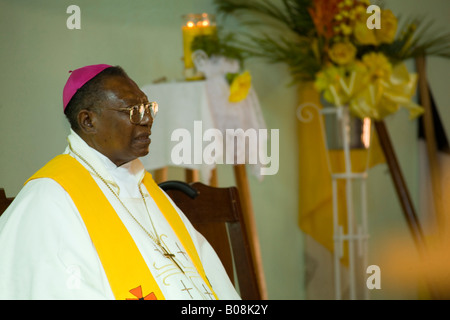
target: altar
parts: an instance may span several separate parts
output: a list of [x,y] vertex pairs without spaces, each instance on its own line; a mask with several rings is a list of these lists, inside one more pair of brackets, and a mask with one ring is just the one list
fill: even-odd
[[201,121],[203,130],[213,127],[213,121],[206,90],[206,81],[199,80],[197,81],[189,81],[169,82],[144,85],[141,89],[147,96],[149,100],[158,102],[159,106],[158,116],[153,123],[151,136],[152,142],[151,142],[149,154],[141,159],[144,165],[147,170],[159,170],[160,177],[156,177],[165,181],[167,167],[174,166],[182,167],[189,170],[200,173],[199,177],[195,174],[196,180],[198,179],[204,183],[209,184],[213,169],[215,168],[215,164],[198,163],[194,162],[178,164],[173,161],[171,155],[173,148],[177,145],[178,141],[172,141],[172,134],[180,129],[185,129],[194,134],[194,125],[196,121]]

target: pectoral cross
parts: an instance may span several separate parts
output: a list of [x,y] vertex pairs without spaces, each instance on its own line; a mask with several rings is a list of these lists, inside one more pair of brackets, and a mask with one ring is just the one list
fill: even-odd
[[187,261],[189,261],[186,255],[187,255],[186,252],[182,251],[179,245],[178,244],[177,242],[176,245],[177,246],[179,250],[180,251],[176,252],[182,254]]
[[208,295],[208,297],[212,300],[213,300],[212,295],[213,297],[213,294],[209,292],[207,288],[206,288],[204,284],[202,284],[203,289],[205,290],[204,294]]
[[192,288],[187,288],[183,282],[184,281],[180,280],[184,288],[185,289],[180,290],[182,291],[186,291],[190,296],[192,300],[193,298],[191,294],[190,295],[190,290],[194,289]]
[[179,269],[184,275],[185,273],[183,269],[178,263],[175,259],[176,255],[171,253],[161,244],[158,245],[158,247],[163,251],[161,252],[160,250],[156,249],[157,250],[167,258],[171,260]]

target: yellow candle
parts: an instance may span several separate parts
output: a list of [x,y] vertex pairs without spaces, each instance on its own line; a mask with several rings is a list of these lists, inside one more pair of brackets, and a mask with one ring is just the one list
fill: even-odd
[[191,27],[187,26],[183,26],[182,30],[183,36],[183,46],[184,58],[185,68],[193,68],[194,66],[191,55],[192,55],[191,44],[193,40],[196,36],[201,35],[201,28],[194,26]]
[[211,35],[216,33],[217,31],[213,16],[212,16],[205,13],[201,14],[190,14],[184,16],[185,22],[182,27],[183,43],[184,62],[185,68],[185,74],[187,79],[198,78],[202,78],[201,73],[200,75],[195,71],[195,67],[192,58],[192,53],[191,46],[192,42],[196,36],[203,35]]

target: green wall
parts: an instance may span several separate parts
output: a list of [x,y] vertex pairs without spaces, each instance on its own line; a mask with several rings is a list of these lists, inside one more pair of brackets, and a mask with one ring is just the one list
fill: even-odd
[[[75,1],[25,0],[0,0],[0,93],[0,186],[5,188],[8,196],[15,196],[27,178],[54,156],[64,151],[69,127],[62,113],[62,89],[68,76],[68,71],[87,64],[104,63],[122,66],[140,86],[164,76],[170,80],[181,79],[183,67],[182,60],[181,16],[186,13],[215,12],[213,0],[79,0]],[[297,102],[297,88],[288,86],[289,75],[285,65],[270,65],[263,61],[252,59],[247,62],[247,67],[251,72],[268,128],[280,130],[280,169],[276,176],[266,176],[261,183],[254,176],[249,177],[257,227],[262,249],[262,257],[270,299],[305,299],[303,247],[303,235],[297,226],[298,152],[295,111]],[[370,247],[372,253],[379,249],[377,239],[388,235],[391,228],[400,228],[400,233],[407,229],[386,165],[380,165],[369,172],[369,207],[371,238]],[[400,112],[386,120],[405,177],[416,205],[419,191],[416,128],[418,122],[409,122],[406,112]],[[450,4],[449,0],[390,0],[388,6],[397,14],[419,13],[431,17],[444,29],[449,31]],[[447,132],[450,126],[449,87],[450,62],[433,57],[428,64],[429,77]],[[81,8],[81,30],[70,30],[66,28],[67,6],[75,4]],[[373,293],[373,298],[416,298],[416,292],[392,292],[386,289]],[[224,186],[234,184],[232,167],[224,165],[219,168],[219,183]],[[236,20],[231,17],[225,20],[219,17],[218,24],[230,30],[238,30]],[[368,263],[377,264],[375,257]],[[175,170],[175,178],[182,172]]]

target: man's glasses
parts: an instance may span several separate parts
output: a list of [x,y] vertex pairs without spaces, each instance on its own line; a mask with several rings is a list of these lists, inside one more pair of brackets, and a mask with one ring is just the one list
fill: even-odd
[[113,110],[130,112],[129,113],[129,117],[132,124],[140,124],[142,120],[144,117],[145,113],[149,113],[154,120],[158,111],[158,103],[156,102],[149,102],[151,103],[137,105],[129,107],[123,108],[113,109]]

